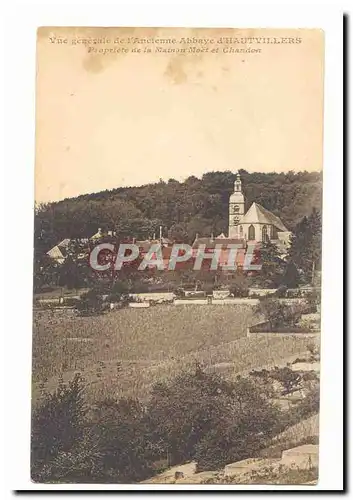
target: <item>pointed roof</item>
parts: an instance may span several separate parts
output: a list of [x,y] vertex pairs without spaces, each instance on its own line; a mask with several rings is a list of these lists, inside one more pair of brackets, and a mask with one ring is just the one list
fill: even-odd
[[65,239],[61,241],[61,242],[57,244],[58,247],[63,248],[67,248],[69,245],[71,240],[69,238],[65,238]]
[[287,229],[282,222],[279,217],[275,216],[273,213],[266,209],[262,206],[254,202],[251,206],[247,212],[240,221],[240,224],[247,223],[252,224],[256,223],[267,224],[275,226],[278,230],[283,231],[287,231]]
[[58,245],[55,246],[47,252],[47,255],[51,257],[53,259],[55,259],[63,262],[65,259],[65,257],[63,253]]
[[100,230],[89,238],[91,239],[89,240],[94,240],[102,238],[103,235],[101,231]]

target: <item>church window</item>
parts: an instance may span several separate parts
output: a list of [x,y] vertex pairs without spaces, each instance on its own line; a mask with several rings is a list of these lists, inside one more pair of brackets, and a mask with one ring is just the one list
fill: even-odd
[[233,219],[233,223],[234,225],[238,225],[239,221],[240,221],[240,217],[239,216],[235,216]]
[[239,205],[235,205],[233,208],[233,213],[239,213],[240,209]]
[[277,232],[275,226],[272,225],[271,228],[271,239],[277,239]]
[[250,225],[248,231],[248,239],[251,240],[255,240],[255,229],[253,225]]
[[262,241],[265,242],[268,240],[267,226],[265,224],[262,228]]

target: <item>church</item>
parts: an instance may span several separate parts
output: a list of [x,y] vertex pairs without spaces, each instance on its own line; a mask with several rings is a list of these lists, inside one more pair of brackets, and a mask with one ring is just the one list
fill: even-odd
[[281,219],[255,201],[245,214],[245,199],[242,190],[242,181],[238,172],[234,184],[234,191],[230,197],[229,202],[229,224],[228,237],[238,239],[255,242],[263,242],[267,241],[289,243],[290,233],[281,220]]
[[237,172],[234,184],[234,191],[231,195],[229,201],[229,216],[228,237],[222,233],[216,237],[206,238],[198,238],[197,236],[192,248],[196,249],[201,245],[206,245],[207,248],[213,248],[217,245],[226,250],[228,243],[242,243],[244,250],[249,243],[261,245],[262,242],[270,241],[276,245],[282,257],[286,256],[290,243],[291,232],[286,228],[281,219],[255,201],[245,213],[245,198],[242,189],[242,183],[239,172]]

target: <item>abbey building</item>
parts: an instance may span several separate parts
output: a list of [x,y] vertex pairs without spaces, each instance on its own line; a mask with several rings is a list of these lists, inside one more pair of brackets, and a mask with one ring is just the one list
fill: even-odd
[[274,242],[281,246],[288,246],[291,233],[287,229],[279,217],[276,216],[271,212],[256,202],[255,201],[245,213],[245,202],[244,195],[242,191],[242,181],[238,172],[234,184],[234,191],[231,195],[229,201],[229,223],[228,238],[237,239],[255,242],[265,242],[269,240]]
[[226,262],[228,249],[230,244],[234,244],[241,245],[242,250],[239,250],[237,256],[237,265],[242,266],[246,250],[249,244],[255,244],[258,248],[264,242],[270,241],[277,246],[281,258],[285,258],[287,254],[290,243],[291,232],[287,230],[281,219],[258,203],[254,202],[246,212],[245,209],[246,201],[243,193],[241,177],[237,172],[234,184],[234,191],[231,195],[229,201],[229,214],[228,237],[223,233],[217,236],[205,237],[199,238],[197,234],[193,246],[194,251],[201,246],[209,250],[216,248],[221,248],[224,253],[224,259]]

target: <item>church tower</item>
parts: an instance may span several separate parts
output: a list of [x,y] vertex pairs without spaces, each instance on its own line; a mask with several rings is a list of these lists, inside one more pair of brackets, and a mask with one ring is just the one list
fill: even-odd
[[239,172],[236,172],[236,179],[234,183],[234,191],[229,200],[229,229],[228,234],[229,238],[243,238],[243,234],[242,228],[239,223],[245,212],[245,203],[244,196],[242,192],[242,184]]

